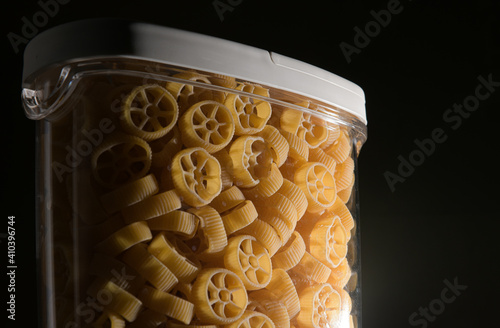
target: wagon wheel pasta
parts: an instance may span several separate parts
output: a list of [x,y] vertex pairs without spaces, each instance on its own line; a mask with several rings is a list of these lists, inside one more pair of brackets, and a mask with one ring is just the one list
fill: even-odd
[[260,312],[254,311],[245,311],[241,318],[240,318],[235,322],[225,326],[228,328],[250,328],[254,327],[265,328],[275,328],[273,321],[269,317],[264,314]]
[[201,271],[193,285],[192,291],[191,300],[195,306],[195,311],[198,318],[204,322],[211,324],[222,324],[226,325],[237,321],[243,314],[247,305],[248,301],[247,293],[244,284],[236,274],[228,270],[220,268],[214,268],[210,269],[205,269]]
[[224,100],[224,92],[207,89],[197,85],[191,84],[191,82],[199,83],[212,84],[212,83],[209,77],[193,72],[182,72],[174,75],[173,77],[186,80],[186,83],[172,82],[167,82],[166,88],[174,97],[178,101],[180,112],[182,113],[194,104],[200,101],[207,100],[211,100],[221,102]]
[[179,121],[179,126],[181,133],[183,143],[188,147],[201,147],[210,153],[214,153],[222,149],[229,144],[234,134],[234,123],[233,118],[229,109],[221,103],[209,100],[205,100],[194,104],[183,114]]
[[205,150],[199,147],[183,149],[175,155],[172,162],[172,177],[175,188],[183,198],[184,202],[192,206],[201,206],[210,203],[221,191],[222,185],[221,176],[221,167],[218,161]]
[[237,274],[240,279],[241,279],[247,290],[254,290],[263,288],[270,282],[272,271],[272,266],[271,259],[267,251],[254,237],[247,235],[234,236],[229,240],[227,249],[224,255],[224,263],[226,268]]
[[310,251],[312,255],[331,268],[337,267],[347,254],[347,241],[346,230],[342,224],[338,216],[329,216],[317,221],[311,233],[310,242]]
[[121,118],[122,127],[126,131],[147,141],[151,141],[159,138],[167,134],[173,127],[176,123],[179,112],[177,103],[174,97],[164,88],[158,85],[145,85],[134,88],[130,94],[125,99],[122,107]]
[[[288,108],[282,111],[280,119],[280,125],[281,129],[296,135],[307,143],[310,148],[315,148],[320,146],[328,137],[328,130],[326,126],[326,122],[321,119],[304,112]],[[297,104],[303,107],[309,108],[311,107],[311,103],[307,101]]]
[[[355,322],[351,292],[357,288],[357,274],[350,239],[355,233],[355,224],[349,200],[354,186],[354,160],[350,136],[345,128],[310,114],[316,105],[309,102],[295,104],[308,109],[303,111],[287,108],[283,103],[266,101],[270,91],[261,86],[240,82],[226,76],[209,76],[194,72],[182,72],[166,84],[126,85],[112,99],[120,116],[114,118],[121,128],[103,138],[90,157],[89,179],[84,182],[68,179],[70,192],[75,184],[95,192],[95,203],[102,209],[79,210],[79,236],[91,234],[84,242],[94,248],[88,256],[89,285],[84,286],[92,298],[103,292],[113,296],[113,301],[103,300],[103,314],[92,324],[97,327],[168,328],[326,328],[346,325]],[[58,297],[68,296],[75,279],[59,282]],[[75,262],[68,245],[55,254],[67,261]],[[60,267],[62,274],[76,276],[67,265]]]
[[[253,97],[250,95],[240,95],[235,93],[231,93],[225,99],[224,104],[231,110],[235,124],[235,134],[240,136],[243,135],[252,135],[262,130],[271,116],[272,111],[270,102]],[[235,89],[243,92],[260,96],[267,97],[269,96],[269,91],[261,86],[250,84],[241,84]]]
[[95,148],[92,154],[91,163],[94,177],[98,183],[107,188],[114,188],[118,186],[142,177],[149,171],[152,156],[151,149],[147,142],[140,138],[134,136],[116,133],[116,134],[110,135],[103,140],[102,144]]
[[314,213],[320,212],[333,205],[336,198],[336,191],[335,180],[332,172],[323,164],[315,162],[310,162],[301,166],[295,173],[294,178],[295,182],[302,190],[308,200],[308,204],[307,211]]
[[341,304],[340,295],[328,284],[320,284],[304,289],[300,295],[301,311],[297,318],[297,320],[299,327],[308,328],[325,328],[330,327],[333,323],[337,322],[339,317]]

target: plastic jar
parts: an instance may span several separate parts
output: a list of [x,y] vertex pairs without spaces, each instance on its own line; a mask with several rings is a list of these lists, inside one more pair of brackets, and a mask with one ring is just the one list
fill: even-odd
[[309,328],[360,327],[360,273],[356,159],[367,134],[363,92],[357,85],[326,71],[288,57],[225,40],[169,28],[119,20],[98,20],[77,21],[51,29],[34,38],[26,48],[22,96],[27,117],[38,121],[37,218],[41,327],[188,327],[284,327]]

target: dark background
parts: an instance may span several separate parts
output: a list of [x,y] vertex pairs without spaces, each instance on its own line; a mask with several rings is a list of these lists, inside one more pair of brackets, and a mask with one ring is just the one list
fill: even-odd
[[[429,327],[462,327],[497,326],[499,281],[498,258],[498,163],[498,112],[500,108],[500,86],[455,130],[442,118],[445,111],[474,93],[480,75],[500,82],[499,58],[500,54],[499,1],[449,1],[401,0],[402,10],[357,54],[353,54],[349,64],[338,46],[342,41],[354,45],[355,27],[363,29],[367,23],[374,20],[370,12],[386,9],[390,1],[233,1],[232,11],[225,11],[222,22],[211,1],[117,1],[73,0],[59,7],[58,11],[39,31],[77,19],[106,16],[131,18],[203,33],[263,48],[307,62],[335,73],[360,85],[365,90],[368,121],[368,139],[359,158],[359,189],[361,216],[363,315],[364,327],[412,327],[408,317],[442,296],[446,280],[468,287],[436,317]],[[35,243],[34,218],[35,124],[24,116],[20,101],[22,60],[22,50],[16,55],[7,37],[9,31],[21,35],[23,15],[30,21],[41,8],[36,0],[9,3],[9,10],[4,5],[2,24],[2,99],[2,168],[0,233],[6,233],[8,215],[16,215],[17,259],[17,310],[15,323],[6,320],[7,312],[2,308],[2,327],[36,327]],[[442,129],[447,137],[404,182],[395,185],[392,192],[383,174],[388,171],[396,174],[401,157],[407,159],[417,147],[413,140],[430,138],[435,127]],[[1,238],[0,266],[3,278],[7,263],[5,238]],[[0,286],[2,297],[6,294],[6,282]]]

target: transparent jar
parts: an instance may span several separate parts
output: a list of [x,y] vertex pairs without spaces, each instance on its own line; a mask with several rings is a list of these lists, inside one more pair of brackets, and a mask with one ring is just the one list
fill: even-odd
[[239,327],[243,325],[288,328],[361,327],[360,273],[356,159],[367,134],[363,90],[334,74],[284,56],[228,41],[174,29],[127,21],[98,19],[75,22],[48,30],[33,39],[26,49],[22,96],[27,117],[38,121],[37,218],[41,327]]

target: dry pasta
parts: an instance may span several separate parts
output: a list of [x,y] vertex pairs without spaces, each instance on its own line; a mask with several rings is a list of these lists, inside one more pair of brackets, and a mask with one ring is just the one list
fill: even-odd
[[151,141],[159,138],[167,134],[175,126],[179,112],[177,103],[174,97],[164,88],[155,84],[150,85],[145,85],[134,88],[124,101],[121,114],[121,122],[124,130],[147,141]]
[[161,291],[149,286],[145,286],[139,293],[139,298],[146,307],[162,314],[186,324],[190,323],[194,315],[194,305],[190,302],[166,292]]
[[312,255],[323,263],[331,268],[337,267],[347,254],[347,240],[346,231],[338,216],[328,216],[317,221],[311,233],[310,240],[310,251]]
[[311,162],[304,164],[295,172],[294,179],[295,183],[300,187],[306,196],[308,203],[307,211],[314,213],[320,212],[333,205],[336,198],[336,189],[335,180],[332,172],[323,164],[316,162]]
[[[350,199],[354,186],[354,156],[351,152],[354,143],[345,127],[322,120],[311,113],[317,109],[311,101],[295,103],[305,111],[288,108],[281,103],[268,101],[269,89],[225,76],[209,76],[192,71],[175,74],[173,79],[166,83],[137,85],[127,80],[127,86],[100,92],[92,101],[113,103],[119,105],[118,130],[103,138],[90,157],[90,166],[72,175],[66,182],[70,192],[79,184],[81,193],[96,191],[90,198],[78,204],[79,236],[91,235],[84,243],[94,247],[85,270],[92,278],[86,293],[101,302],[104,310],[94,323],[93,327],[170,328],[323,328],[354,325],[356,320],[351,293],[357,289],[355,250],[348,241],[356,233]],[[72,254],[69,244],[54,251],[63,264],[59,268],[64,278],[56,284],[59,301],[73,295],[72,285],[78,273],[71,270]],[[100,110],[95,110],[93,120],[97,122]],[[70,193],[70,200],[80,195]],[[65,210],[71,216],[71,206]]]
[[250,84],[240,84],[236,89],[244,92],[250,95],[240,95],[233,93],[228,95],[223,103],[231,110],[235,124],[235,135],[252,135],[262,130],[271,116],[272,111],[270,103],[266,101],[257,98],[253,98],[251,94],[265,97],[269,97],[269,91],[261,86]]
[[272,271],[272,266],[271,259],[267,251],[254,237],[247,235],[234,236],[229,240],[227,249],[224,255],[224,263],[226,268],[237,274],[240,279],[241,279],[247,290],[254,290],[263,288],[270,282]]
[[202,269],[192,287],[191,299],[195,307],[195,312],[198,318],[204,322],[211,324],[222,324],[226,325],[234,322],[242,316],[248,303],[248,296],[244,285],[240,278],[234,273],[226,269],[218,268]]
[[151,232],[146,222],[142,221],[139,221],[126,226],[122,228],[105,239],[99,243],[94,247],[95,251],[111,256],[115,256],[136,244],[142,242],[151,240],[152,238]]
[[160,216],[178,209],[181,207],[181,200],[176,190],[171,190],[164,192],[145,199],[144,200],[122,210],[122,215],[126,223],[132,223],[132,222],[148,220],[152,218]]
[[137,244],[126,251],[122,256],[122,260],[127,264],[133,268],[143,277],[155,287],[162,291],[170,291],[178,281],[177,277],[171,272],[169,268],[165,265],[153,255],[149,253],[145,244]]
[[174,156],[172,163],[172,179],[175,187],[179,194],[183,197],[183,201],[192,206],[202,206],[210,203],[221,191],[222,185],[221,176],[221,167],[217,159],[210,155],[205,149],[198,147],[184,149]]
[[94,178],[100,185],[111,189],[144,176],[148,171],[151,165],[152,155],[151,149],[148,143],[139,137],[118,133],[107,136],[99,146],[95,148],[92,154],[91,163]]
[[198,218],[193,214],[185,211],[177,210],[173,211],[165,214],[151,219],[147,221],[148,225],[151,230],[168,231],[173,232],[173,233],[185,238],[188,239],[192,238],[196,232],[199,222]]
[[199,147],[203,148],[210,153],[214,153],[226,147],[231,140],[234,134],[234,122],[231,113],[227,107],[220,103],[209,100],[196,103],[187,110],[179,120],[179,127],[181,132],[183,144],[187,147]]
[[158,182],[153,174],[149,174],[144,177],[117,188],[101,196],[101,201],[105,209],[109,213],[114,213],[126,207],[134,204],[158,192],[159,190]]
[[142,308],[142,302],[133,295],[118,286],[111,281],[98,277],[93,282],[88,288],[87,293],[92,297],[104,305],[107,310],[117,313],[130,322],[135,320],[139,312]]

